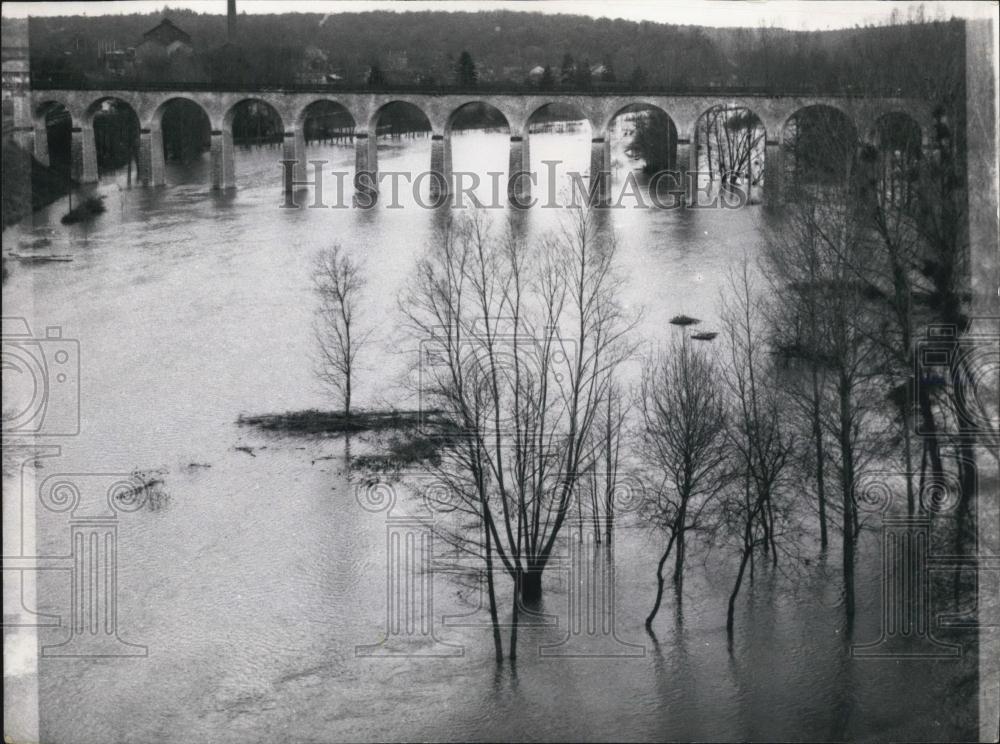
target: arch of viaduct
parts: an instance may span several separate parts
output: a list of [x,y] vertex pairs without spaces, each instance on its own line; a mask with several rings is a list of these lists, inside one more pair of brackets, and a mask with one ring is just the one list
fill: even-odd
[[[165,175],[161,122],[167,104],[177,99],[189,100],[205,111],[211,126],[212,188],[223,189],[235,187],[234,149],[232,127],[235,106],[245,101],[261,101],[271,106],[280,117],[284,136],[284,159],[296,161],[294,180],[305,181],[306,154],[304,132],[308,106],[325,101],[343,108],[355,121],[356,171],[377,174],[376,124],[385,105],[396,102],[410,103],[426,115],[432,131],[430,170],[446,176],[440,183],[448,184],[451,168],[450,145],[451,125],[456,111],[473,102],[492,106],[506,118],[510,135],[510,175],[530,170],[528,126],[533,114],[552,102],[572,106],[590,123],[592,134],[591,175],[610,171],[609,129],[615,116],[632,106],[657,107],[671,119],[677,130],[677,160],[680,170],[697,170],[695,128],[702,113],[722,103],[745,108],[756,114],[766,131],[766,162],[780,164],[783,133],[790,118],[805,107],[824,105],[843,112],[861,136],[871,136],[881,116],[901,113],[911,118],[920,128],[925,146],[932,126],[932,109],[928,102],[911,98],[737,95],[704,95],[589,94],[546,92],[516,94],[351,92],[217,91],[179,89],[154,91],[129,89],[77,90],[37,90],[30,93],[29,109],[15,125],[23,146],[30,147],[40,162],[48,163],[45,111],[52,105],[61,105],[71,114],[74,177],[84,183],[97,181],[96,147],[93,134],[93,119],[103,100],[117,99],[131,106],[140,122],[140,178],[145,185],[164,185]],[[527,179],[520,179],[520,196],[528,189]]]

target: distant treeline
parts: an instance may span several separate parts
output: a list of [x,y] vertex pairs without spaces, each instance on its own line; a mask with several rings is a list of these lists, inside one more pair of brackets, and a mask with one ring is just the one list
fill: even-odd
[[[767,27],[722,29],[507,11],[481,13],[389,12],[347,13],[325,16],[318,14],[239,15],[236,45],[226,44],[226,16],[171,9],[159,14],[47,17],[30,20],[32,75],[39,80],[79,81],[107,77],[98,49],[114,44],[120,50],[134,45],[165,16],[191,36],[196,62],[183,73],[205,82],[272,84],[322,80],[328,72],[347,85],[454,85],[469,82],[469,67],[458,64],[462,50],[470,50],[475,69],[473,79],[485,84],[571,88],[617,84],[657,87],[702,87],[725,86],[803,90],[870,91],[874,88],[905,95],[921,95],[926,89],[940,90],[956,66],[964,63],[964,26],[960,20],[926,20],[920,10],[889,25],[818,32],[799,32]],[[131,73],[138,79],[155,80],[169,75],[168,69],[139,67]],[[545,69],[545,75],[528,75],[535,68]]]

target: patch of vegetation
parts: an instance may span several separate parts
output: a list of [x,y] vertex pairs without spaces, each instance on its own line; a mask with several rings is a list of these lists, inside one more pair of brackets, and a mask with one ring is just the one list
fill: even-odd
[[134,484],[133,487],[116,493],[115,498],[124,510],[131,511],[136,511],[145,507],[152,511],[158,511],[166,506],[170,499],[169,495],[165,490],[163,476],[167,471],[163,469],[151,470],[134,469],[131,474],[131,479]]
[[72,209],[60,219],[63,224],[74,224],[92,219],[94,217],[105,212],[106,208],[103,202],[104,196],[95,196],[87,198],[80,204]]
[[373,472],[382,473],[397,471],[409,466],[425,463],[435,465],[440,464],[440,437],[412,432],[404,435],[393,435],[385,444],[384,451],[357,456],[352,459],[352,465],[357,468],[365,469]]
[[386,411],[354,411],[349,415],[340,412],[309,409],[302,411],[239,417],[238,424],[254,426],[264,430],[296,435],[330,435],[370,431],[403,430],[425,425],[439,426],[442,422],[441,411],[390,410]]
[[[297,436],[331,436],[363,432],[388,433],[384,438],[379,437],[374,452],[352,457],[352,466],[377,473],[389,473],[417,464],[439,464],[442,438],[456,433],[456,427],[438,410],[424,411],[402,410],[374,411],[354,411],[348,416],[341,412],[311,409],[302,411],[239,417],[238,424],[258,427],[266,431]],[[248,447],[236,447],[252,455],[254,451]]]

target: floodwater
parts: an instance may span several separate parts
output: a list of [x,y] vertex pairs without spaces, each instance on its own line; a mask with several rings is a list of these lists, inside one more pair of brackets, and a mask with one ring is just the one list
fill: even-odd
[[[118,630],[121,640],[148,648],[146,657],[42,658],[38,665],[42,742],[316,742],[340,740],[862,739],[952,740],[976,737],[975,649],[960,632],[950,640],[967,643],[965,660],[853,659],[840,599],[839,557],[808,546],[806,563],[774,573],[761,568],[739,599],[733,649],[726,648],[725,608],[737,557],[725,551],[692,555],[681,601],[668,591],[651,640],[641,626],[653,599],[660,537],[625,516],[617,532],[615,593],[616,635],[597,656],[549,657],[538,652],[565,636],[570,582],[556,570],[548,576],[541,624],[521,628],[517,666],[495,667],[487,614],[468,585],[440,573],[434,577],[434,624],[443,649],[464,647],[463,655],[389,658],[358,655],[357,647],[380,642],[386,630],[386,513],[363,509],[356,498],[365,476],[348,472],[348,458],[372,446],[359,438],[308,440],[271,436],[237,425],[238,416],[330,405],[313,374],[311,262],[317,251],[336,243],[364,262],[370,278],[365,316],[376,331],[356,397],[357,404],[414,406],[403,380],[418,345],[398,333],[399,299],[439,217],[402,196],[403,209],[281,209],[279,150],[238,150],[236,192],[220,196],[208,189],[208,164],[169,165],[167,188],[127,190],[110,178],[98,186],[109,210],[87,227],[62,227],[63,200],[3,235],[7,245],[49,235],[52,252],[72,254],[73,262],[14,266],[4,290],[4,315],[26,315],[36,336],[52,325],[79,342],[81,433],[60,439],[61,452],[32,468],[37,482],[55,473],[155,473],[168,499],[118,516]],[[613,210],[609,216],[619,236],[627,306],[644,312],[637,331],[648,344],[666,340],[669,317],[683,312],[703,319],[702,329],[714,331],[726,270],[760,249],[763,209],[738,210]],[[878,640],[881,607],[878,533],[872,528],[862,536],[855,643]],[[455,170],[505,171],[508,142],[505,134],[467,133],[454,137]],[[533,163],[551,158],[584,173],[590,165],[588,132],[532,136]],[[38,571],[37,610],[64,617],[69,613],[70,571]],[[37,551],[44,556],[69,554],[69,515],[38,509]],[[419,171],[429,162],[430,140],[386,142],[380,153],[380,168]],[[309,157],[330,160],[329,170],[353,168],[353,148],[310,146]],[[521,217],[532,236],[556,225],[560,210],[533,209]],[[40,646],[58,644],[70,635],[67,621],[38,631]],[[16,493],[18,470],[6,470],[5,493]],[[631,165],[617,144],[617,178]],[[501,605],[509,609],[509,585],[500,582]],[[402,493],[395,509],[415,509]]]

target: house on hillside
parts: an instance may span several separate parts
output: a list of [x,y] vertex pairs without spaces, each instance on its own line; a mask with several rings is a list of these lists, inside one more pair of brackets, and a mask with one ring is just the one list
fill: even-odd
[[134,71],[135,65],[135,49],[131,47],[125,50],[112,49],[104,52],[102,56],[105,72],[109,75],[119,77],[124,77],[131,76]]
[[23,96],[30,88],[30,74],[28,32],[28,20],[16,19],[4,20],[0,34],[2,41],[2,96],[4,101],[14,96]]
[[150,80],[164,80],[177,81],[198,79],[200,75],[200,68],[195,59],[195,51],[190,36],[168,19],[164,18],[158,25],[143,34],[143,38],[135,47],[134,55],[137,75]]
[[143,40],[135,47],[137,59],[141,62],[157,57],[164,57],[169,59],[179,55],[189,55],[194,52],[191,37],[168,19],[163,19],[158,25],[143,34]]

